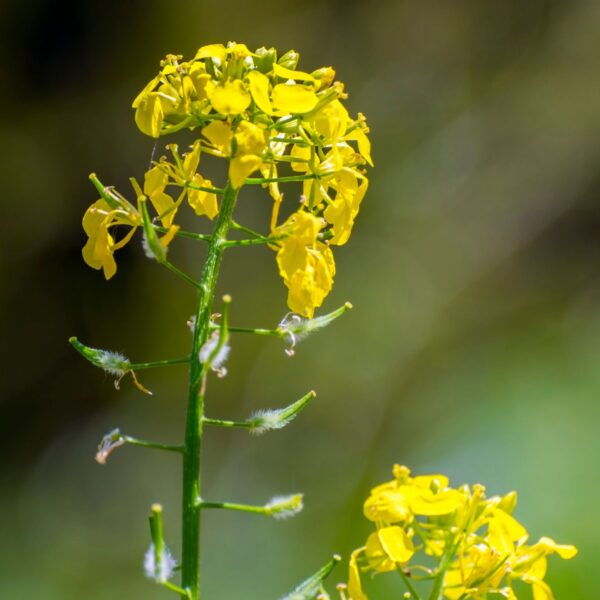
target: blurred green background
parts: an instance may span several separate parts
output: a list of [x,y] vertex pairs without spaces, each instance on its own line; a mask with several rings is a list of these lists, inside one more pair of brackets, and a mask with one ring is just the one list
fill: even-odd
[[[275,599],[337,552],[345,556],[364,541],[371,525],[362,517],[362,503],[372,486],[389,478],[393,462],[408,464],[417,472],[446,472],[455,484],[481,482],[493,493],[519,490],[517,514],[535,538],[546,535],[581,548],[576,561],[552,560],[548,578],[560,600],[591,599],[598,587],[599,534],[600,254],[600,5],[596,0],[460,1],[440,0],[260,2],[130,2],[5,0],[0,7],[1,126],[0,313],[1,323],[0,452],[0,598],[49,600],[162,599],[171,595],[143,578],[141,564],[148,542],[147,511],[153,501],[164,503],[168,536],[176,555],[179,541],[180,475],[178,458],[136,448],[121,449],[104,468],[92,461],[97,442],[113,426],[140,437],[175,443],[182,437],[186,368],[144,373],[143,381],[156,395],[145,398],[126,380],[118,393],[109,378],[85,362],[66,343],[72,334],[91,345],[122,351],[137,362],[186,354],[190,341],[185,322],[194,308],[194,293],[144,257],[138,242],[118,253],[119,274],[108,283],[81,260],[83,210],[97,198],[86,177],[90,171],[126,190],[129,175],[143,175],[153,143],[135,129],[130,103],[168,51],[190,56],[201,44],[231,40],[300,51],[303,70],[332,64],[350,93],[349,108],[369,118],[376,168],[351,243],[337,250],[338,278],[324,311],[351,300],[356,308],[327,329],[302,343],[291,360],[276,340],[235,338],[226,379],[210,381],[208,409],[212,416],[240,418],[257,408],[282,406],[314,387],[320,396],[288,429],[255,439],[239,431],[208,431],[205,440],[204,477],[206,497],[260,503],[275,494],[305,491],[306,511],[283,524],[251,515],[210,512],[203,528],[203,585],[206,599]],[[285,293],[269,249],[232,250],[226,258],[219,290],[233,294],[232,321],[237,325],[274,326],[286,312]],[[266,230],[270,201],[244,190],[238,219]],[[173,252],[174,260],[193,274],[200,269],[203,248],[181,242]],[[383,599],[400,597],[399,580],[385,575],[375,585]],[[331,582],[345,578],[344,566],[333,575]]]

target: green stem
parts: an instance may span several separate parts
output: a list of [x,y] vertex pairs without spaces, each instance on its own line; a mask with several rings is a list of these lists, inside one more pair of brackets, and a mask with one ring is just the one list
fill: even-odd
[[221,509],[255,513],[262,514],[267,514],[267,509],[263,506],[249,505],[226,502],[209,502],[201,501],[198,506],[202,509]]
[[[194,184],[190,182],[186,182],[181,186],[183,187],[195,190],[202,191],[219,195],[225,193],[225,190],[218,188],[213,187],[201,186]],[[182,185],[180,184],[170,184],[173,185]]]
[[228,428],[253,428],[253,423],[246,421],[236,421],[208,418],[204,417],[203,420],[204,424],[214,426],[218,426]]
[[294,182],[324,178],[335,174],[337,172],[331,172],[323,175],[319,174],[298,175],[294,176],[287,176],[271,178],[247,178],[245,181],[246,184],[252,184],[259,185],[257,184],[277,183]]
[[187,356],[173,359],[168,359],[150,362],[140,363],[133,363],[129,365],[129,370],[141,370],[155,368],[172,365],[185,364],[189,363],[191,357]]
[[281,240],[284,236],[273,236],[271,237],[257,238],[237,240],[231,240],[225,243],[225,247],[248,246],[252,245],[269,244],[275,243]]
[[187,283],[191,285],[200,291],[202,288],[202,283],[198,282],[182,271],[174,265],[165,259],[162,263],[166,268],[172,272],[181,279]]
[[200,292],[195,318],[190,366],[190,371],[183,471],[182,546],[182,587],[189,591],[190,600],[198,600],[200,596],[200,507],[198,503],[201,485],[201,443],[203,430],[205,369],[199,358],[200,350],[207,340],[217,278],[224,250],[223,244],[231,226],[232,216],[237,197],[237,191],[228,183],[224,189],[222,202],[216,225],[211,238],[200,282]]
[[233,228],[237,230],[242,231],[259,239],[266,239],[267,236],[265,236],[249,228],[234,221],[233,220],[231,224],[232,228]]
[[[209,242],[211,238],[211,235],[200,234],[181,230],[177,230],[176,237],[180,237],[190,239],[201,241]],[[166,233],[170,230],[164,226],[153,225],[155,230],[161,233]]]
[[273,337],[282,338],[286,335],[278,329],[250,328],[236,327],[229,327],[229,331],[232,333],[246,333],[263,336],[269,336]]
[[189,591],[182,588],[168,581],[164,581],[162,585],[167,589],[176,593],[183,597],[191,600],[192,596],[191,596]]
[[421,600],[421,598],[412,584],[411,580],[402,569],[403,568],[398,566],[397,571],[403,580],[413,600]]
[[178,445],[167,444],[152,442],[131,437],[132,436],[123,435],[123,439],[125,443],[136,446],[153,449],[175,452],[180,453],[184,452],[184,446]]
[[458,536],[458,539],[453,545],[446,549],[445,553],[440,561],[433,583],[432,589],[428,600],[442,600],[442,592],[443,584],[446,572],[455,555],[462,537]]

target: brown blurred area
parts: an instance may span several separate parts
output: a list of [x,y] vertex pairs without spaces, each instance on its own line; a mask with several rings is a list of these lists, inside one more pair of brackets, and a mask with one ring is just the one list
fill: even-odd
[[[369,528],[360,511],[369,488],[387,478],[395,461],[421,472],[444,471],[457,483],[480,481],[493,493],[520,491],[518,515],[536,538],[543,534],[580,547],[582,555],[570,563],[551,563],[548,576],[559,600],[590,599],[597,585],[593,567],[600,556],[598,502],[600,355],[600,4],[594,0],[462,1],[431,0],[286,2],[129,2],[5,0],[0,7],[0,130],[3,143],[0,236],[0,462],[0,505],[5,543],[0,551],[0,597],[39,599],[166,598],[168,594],[142,578],[141,561],[147,545],[146,514],[151,501],[163,502],[172,549],[178,553],[179,473],[177,458],[125,447],[103,468],[92,462],[95,446],[105,432],[116,426],[130,434],[172,443],[180,440],[185,406],[185,367],[143,374],[155,396],[143,398],[127,380],[117,392],[111,380],[82,360],[66,341],[73,334],[89,345],[121,351],[137,362],[183,355],[189,347],[186,319],[193,312],[195,294],[145,258],[138,242],[117,253],[118,275],[109,282],[83,263],[81,216],[96,197],[86,175],[95,170],[102,181],[126,190],[128,176],[144,174],[154,143],[136,130],[130,105],[166,53],[192,54],[202,44],[233,41],[299,51],[305,71],[332,64],[349,92],[348,108],[368,115],[376,167],[351,242],[337,251],[338,279],[324,311],[352,300],[355,310],[303,343],[292,360],[274,340],[235,338],[227,378],[210,383],[210,416],[240,418],[256,408],[282,406],[315,387],[319,399],[287,429],[256,439],[239,432],[209,432],[205,441],[205,490],[212,498],[259,503],[278,493],[306,491],[306,511],[290,523],[273,523],[243,515],[211,514],[203,532],[206,598],[276,598],[337,551],[345,554],[363,543]],[[273,326],[286,314],[285,293],[268,248],[235,249],[226,257],[220,289],[233,295],[232,322],[248,326]],[[266,231],[270,206],[260,194],[244,193],[238,219]],[[202,265],[202,248],[191,242],[174,248],[173,260],[193,275]],[[383,578],[371,585],[384,598],[398,597],[397,581]]]

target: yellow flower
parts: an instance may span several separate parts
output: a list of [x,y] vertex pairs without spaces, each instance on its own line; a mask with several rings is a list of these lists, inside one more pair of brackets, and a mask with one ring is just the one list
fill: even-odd
[[[107,280],[113,277],[117,269],[113,255],[115,251],[121,248],[130,240],[141,221],[139,214],[135,208],[123,199],[115,197],[111,205],[104,199],[100,199],[88,208],[83,218],[82,224],[85,232],[88,236],[88,240],[82,251],[84,261],[91,267],[95,269],[102,269]],[[109,231],[109,228],[116,225],[126,225],[132,229],[117,243]]]
[[391,482],[373,488],[369,497],[364,504],[363,510],[366,518],[374,522],[378,522],[395,523],[405,521],[411,518],[411,512],[404,496],[397,486],[396,482]]
[[326,244],[317,240],[318,234],[324,223],[318,218],[303,209],[295,213],[282,225],[274,230],[274,236],[285,236],[280,243],[276,258],[280,274],[289,290],[288,297],[288,305],[291,310],[303,316],[311,318],[316,307],[320,306],[332,287],[335,273],[335,265],[332,252]]
[[[449,600],[485,600],[492,595],[512,600],[518,600],[512,586],[516,580],[531,586],[534,600],[555,600],[551,589],[544,579],[547,568],[547,556],[557,554],[564,559],[574,558],[578,550],[572,545],[561,545],[546,537],[531,545],[526,545],[527,531],[511,514],[516,504],[516,493],[512,492],[502,497],[485,498],[485,487],[479,485],[451,488],[448,478],[443,475],[433,475],[412,477],[408,468],[396,464],[393,469],[394,479],[373,488],[364,506],[365,517],[375,522],[377,530],[368,537],[365,547],[355,552],[364,554],[367,560],[366,570],[378,573],[397,570],[399,564],[403,566],[407,574],[413,569],[425,570],[441,577],[443,597]],[[419,549],[428,557],[424,563],[416,559]],[[351,567],[351,577],[358,578],[358,568],[353,572]]]
[[367,540],[365,553],[368,561],[371,568],[378,572],[384,572],[396,570],[398,564],[403,564],[409,561],[414,553],[414,546],[410,536],[403,528],[396,526],[379,528],[377,532],[370,535]]

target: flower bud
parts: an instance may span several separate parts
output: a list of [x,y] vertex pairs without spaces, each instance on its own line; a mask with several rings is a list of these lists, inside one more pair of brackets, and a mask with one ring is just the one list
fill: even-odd
[[288,69],[293,70],[295,69],[298,63],[299,59],[299,54],[293,50],[289,50],[278,60],[278,64]]
[[257,69],[261,72],[265,74],[269,73],[272,69],[274,63],[277,59],[277,53],[275,48],[268,48],[262,47],[256,50],[254,61]]

